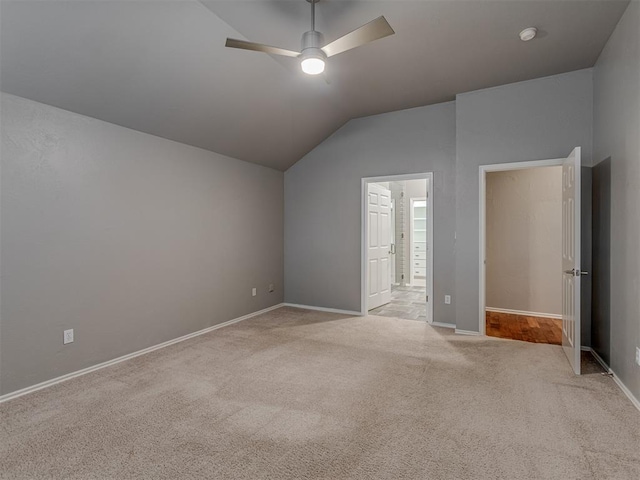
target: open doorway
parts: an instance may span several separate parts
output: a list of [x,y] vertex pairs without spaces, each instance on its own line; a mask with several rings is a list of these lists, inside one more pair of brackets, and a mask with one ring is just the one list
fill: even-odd
[[486,335],[536,343],[562,344],[562,276],[558,273],[562,260],[562,166],[547,166],[534,168],[488,172],[486,176],[485,199],[485,321]]
[[362,272],[361,280],[362,302],[362,313],[421,321],[432,322],[433,254],[433,196],[432,191],[433,173],[369,178],[362,180]]
[[560,260],[552,276],[561,279],[560,283],[562,316],[561,327],[562,348],[574,372],[579,375],[581,370],[581,304],[582,298],[581,277],[589,274],[581,268],[582,207],[581,194],[582,185],[581,154],[581,147],[575,147],[566,158],[504,164],[482,165],[479,169],[479,318],[479,331],[483,336],[486,332],[487,314],[486,280],[487,262],[487,223],[486,219],[487,207],[487,175],[492,172],[561,166],[561,180],[559,189],[561,193]]

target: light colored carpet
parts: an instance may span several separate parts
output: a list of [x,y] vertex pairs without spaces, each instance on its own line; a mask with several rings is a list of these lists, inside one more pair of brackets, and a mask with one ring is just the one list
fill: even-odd
[[0,405],[0,476],[5,479],[333,479],[640,479],[640,414],[612,381],[595,371],[577,378],[571,372],[560,347],[489,338],[456,336],[449,330],[433,328],[420,322],[372,316],[362,318],[284,308]]

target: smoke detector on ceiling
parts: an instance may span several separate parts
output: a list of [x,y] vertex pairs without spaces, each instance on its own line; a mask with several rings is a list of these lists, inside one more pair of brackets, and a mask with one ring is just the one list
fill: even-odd
[[519,36],[522,41],[526,42],[531,40],[534,39],[537,34],[537,28],[533,27],[528,27],[520,32]]

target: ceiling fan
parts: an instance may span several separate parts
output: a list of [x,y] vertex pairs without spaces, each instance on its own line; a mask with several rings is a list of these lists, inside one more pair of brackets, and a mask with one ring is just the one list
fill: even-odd
[[311,30],[304,33],[302,37],[301,52],[295,51],[237,39],[227,38],[225,46],[229,47],[256,51],[271,54],[300,58],[302,71],[307,74],[314,75],[322,73],[325,68],[325,62],[327,58],[344,52],[381,38],[391,35],[395,33],[385,18],[381,16],[351,32],[323,46],[324,40],[323,34],[315,30],[315,4],[320,0],[307,0],[311,5]]

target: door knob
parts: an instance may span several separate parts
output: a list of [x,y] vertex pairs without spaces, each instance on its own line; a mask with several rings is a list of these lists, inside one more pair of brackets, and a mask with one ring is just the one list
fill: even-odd
[[589,272],[585,271],[581,271],[580,269],[573,269],[569,270],[564,270],[564,274],[576,276],[583,275],[589,275]]

